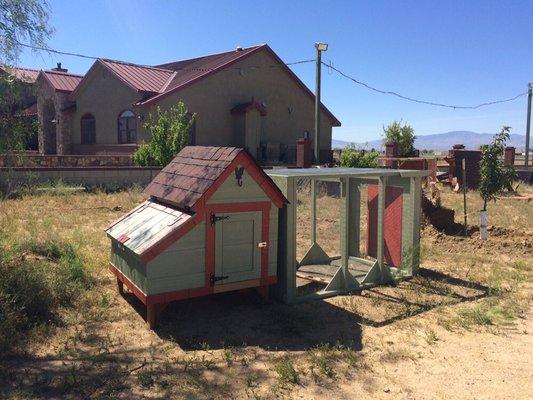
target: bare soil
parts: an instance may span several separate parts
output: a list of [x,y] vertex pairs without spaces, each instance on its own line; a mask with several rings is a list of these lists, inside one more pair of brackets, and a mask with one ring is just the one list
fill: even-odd
[[[502,199],[489,207],[489,241],[479,241],[474,213],[469,215],[471,227],[466,237],[441,233],[426,225],[422,233],[422,268],[419,276],[394,286],[379,287],[356,294],[291,306],[262,300],[252,290],[172,303],[164,312],[159,329],[151,332],[144,323],[142,306],[130,293],[119,297],[113,278],[106,270],[110,245],[102,229],[144,198],[140,192],[132,191],[113,194],[68,193],[63,195],[35,195],[0,202],[0,225],[9,227],[13,242],[22,237],[38,240],[56,236],[78,246],[97,281],[96,289],[81,294],[75,310],[63,310],[61,324],[35,330],[25,344],[9,353],[0,354],[0,399],[41,398],[102,399],[106,398],[269,399],[352,399],[356,398],[401,399],[530,399],[533,392],[533,315],[531,307],[533,295],[533,208],[528,200]],[[329,253],[338,250],[338,200],[326,196],[320,200],[318,235]],[[442,203],[456,210],[456,221],[461,212],[462,195],[443,192]],[[308,220],[299,218],[298,235],[304,243],[308,238]],[[478,194],[468,193],[470,210],[479,209]],[[533,193],[531,188],[520,188],[523,194]],[[298,251],[303,256],[305,244]]]

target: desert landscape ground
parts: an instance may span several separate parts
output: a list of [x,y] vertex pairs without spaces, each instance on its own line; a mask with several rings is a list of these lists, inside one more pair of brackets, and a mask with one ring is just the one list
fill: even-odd
[[[355,294],[291,306],[262,300],[254,291],[231,293],[172,303],[163,314],[159,328],[150,332],[143,319],[141,305],[133,295],[118,296],[114,277],[107,270],[109,243],[102,229],[145,198],[140,189],[112,193],[79,191],[60,186],[52,190],[35,191],[0,201],[0,248],[3,279],[1,289],[4,321],[0,323],[0,397],[9,399],[40,398],[102,399],[106,398],[267,399],[352,399],[356,398],[403,399],[529,399],[533,390],[533,315],[531,310],[533,267],[533,208],[530,200],[504,199],[489,205],[489,241],[480,241],[475,211],[482,207],[478,193],[468,192],[469,221],[471,225],[466,238],[459,232],[440,233],[430,226],[422,227],[421,275],[394,286],[378,287]],[[338,200],[330,197],[319,198],[319,240],[331,253],[338,249]],[[442,204],[457,211],[456,221],[461,220],[462,196],[443,188]],[[304,211],[299,216],[300,254],[305,250],[308,220]],[[38,312],[39,319],[24,319],[25,311],[4,305],[21,304]],[[519,186],[521,194],[533,194],[532,188]],[[22,279],[29,279],[32,285],[22,286]]]

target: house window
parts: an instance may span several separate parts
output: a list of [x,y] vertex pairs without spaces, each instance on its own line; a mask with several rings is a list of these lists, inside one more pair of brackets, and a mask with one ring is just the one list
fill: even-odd
[[130,109],[122,112],[119,116],[118,121],[118,141],[120,144],[133,143],[137,143],[136,126],[136,118],[134,113]]
[[84,114],[81,119],[81,144],[96,144],[95,118],[92,114]]

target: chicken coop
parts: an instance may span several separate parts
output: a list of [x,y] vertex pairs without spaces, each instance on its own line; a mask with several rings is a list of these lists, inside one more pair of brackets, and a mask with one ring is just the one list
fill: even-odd
[[279,210],[288,202],[280,190],[243,148],[190,146],[184,148],[154,179],[145,189],[150,198],[109,226],[105,231],[111,240],[111,261],[108,268],[116,276],[119,292],[123,292],[125,286],[147,306],[147,321],[152,329],[162,308],[171,301],[248,288],[257,288],[262,295],[267,295],[269,286],[277,283],[278,225]]
[[[272,169],[267,172],[288,201],[280,212],[279,220],[278,279],[276,290],[278,298],[287,303],[292,303],[333,296],[356,291],[410,277],[416,274],[419,267],[421,202],[421,181],[429,171],[358,168],[317,168],[289,169]],[[316,217],[319,212],[326,215],[321,237]],[[331,201],[317,205],[317,197],[328,198],[328,192]],[[336,240],[338,247],[332,245]],[[326,192],[321,194],[320,187]]]
[[[276,168],[264,171],[243,148],[190,146],[184,148],[154,179],[145,189],[150,198],[109,226],[106,231],[111,241],[111,261],[108,268],[116,277],[119,292],[123,293],[125,285],[146,307],[147,322],[153,329],[158,315],[167,303],[172,301],[255,287],[265,298],[271,291],[281,301],[292,303],[353,292],[413,276],[419,268],[419,249],[421,202],[421,181],[429,171],[341,168]],[[321,226],[317,215],[326,212],[326,228]],[[332,244],[336,241],[340,244],[337,250]]]

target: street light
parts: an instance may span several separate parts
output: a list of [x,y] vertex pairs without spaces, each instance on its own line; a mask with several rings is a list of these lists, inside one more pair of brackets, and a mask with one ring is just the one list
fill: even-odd
[[319,163],[319,142],[320,120],[320,103],[321,81],[321,51],[327,51],[328,47],[327,43],[318,42],[314,44],[317,51],[316,64],[316,81],[315,104],[315,121],[314,144],[314,153],[315,163]]
[[327,43],[317,42],[315,45],[316,49],[320,51],[327,51],[328,47],[328,45]]

